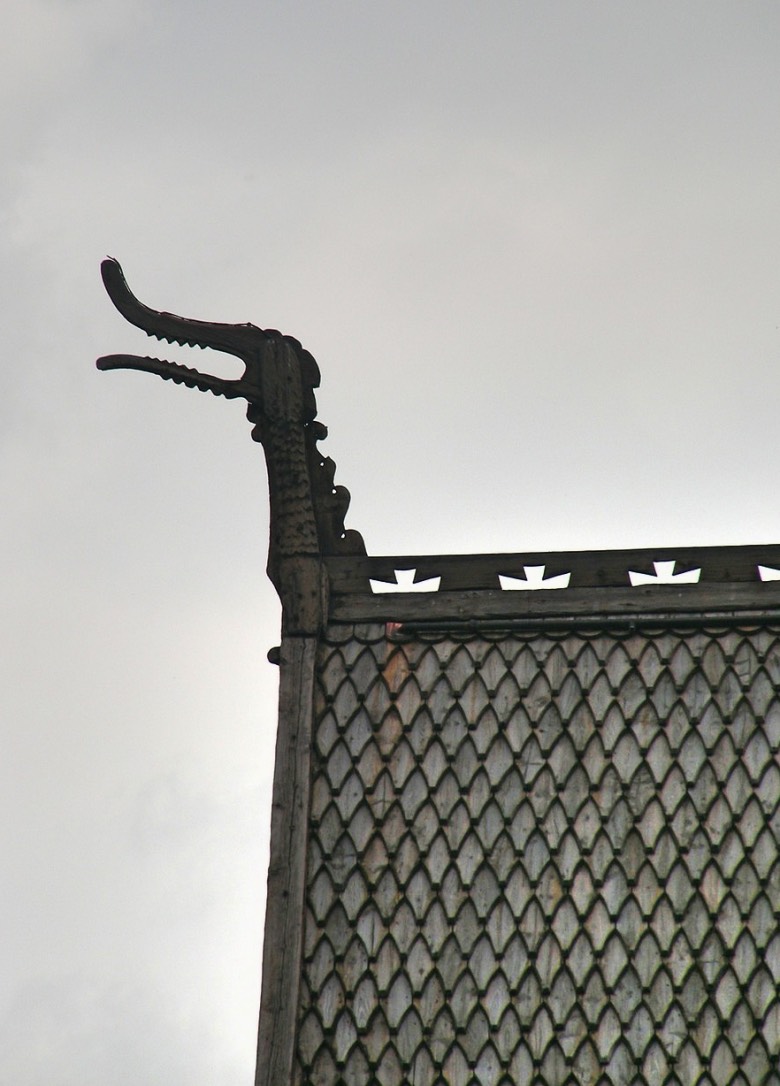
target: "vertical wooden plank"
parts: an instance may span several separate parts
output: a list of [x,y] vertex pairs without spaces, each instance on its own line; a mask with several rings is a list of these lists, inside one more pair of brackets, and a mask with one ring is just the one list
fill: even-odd
[[280,652],[280,680],[279,713],[273,793],[270,850],[256,1075],[255,1086],[285,1086],[292,1081],[302,947],[310,773],[310,761],[314,676],[317,641],[315,637],[288,637],[283,640]]

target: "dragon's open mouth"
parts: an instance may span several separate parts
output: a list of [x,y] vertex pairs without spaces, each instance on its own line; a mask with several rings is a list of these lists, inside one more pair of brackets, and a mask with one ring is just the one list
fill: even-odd
[[101,265],[102,278],[108,294],[116,308],[127,320],[150,336],[172,344],[211,349],[236,356],[244,363],[245,371],[241,378],[229,379],[218,377],[178,363],[153,357],[124,354],[105,355],[96,361],[100,370],[134,369],[155,374],[186,386],[229,398],[243,397],[255,403],[262,393],[259,381],[260,360],[269,338],[264,331],[251,324],[235,325],[205,322],[181,317],[174,314],[154,310],[138,301],[129,289],[119,262],[113,258],[106,258]]

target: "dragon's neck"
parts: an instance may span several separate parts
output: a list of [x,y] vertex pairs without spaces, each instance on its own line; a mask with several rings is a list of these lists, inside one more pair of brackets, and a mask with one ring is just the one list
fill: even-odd
[[255,425],[252,432],[253,439],[262,443],[266,459],[270,505],[270,535],[268,565],[269,576],[276,584],[279,562],[287,557],[318,556],[321,552],[315,512],[314,497],[309,471],[304,425],[300,423],[293,424],[278,418],[269,418],[250,405],[248,416]]
[[316,559],[326,555],[366,553],[360,533],[344,530],[344,519],[349,503],[349,494],[345,487],[334,486],[335,463],[320,453],[316,443],[327,434],[327,428],[315,419],[316,405],[311,374],[318,374],[297,342],[289,338],[270,335],[263,351],[262,378],[262,396],[257,403],[250,403],[247,416],[254,424],[252,436],[263,445],[267,467],[270,503],[270,534],[268,574],[283,597],[286,589],[285,566],[301,558]]

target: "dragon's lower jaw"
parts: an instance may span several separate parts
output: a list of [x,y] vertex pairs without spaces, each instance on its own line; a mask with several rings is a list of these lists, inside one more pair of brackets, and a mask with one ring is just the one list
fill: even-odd
[[123,354],[113,354],[101,357],[96,361],[97,368],[101,370],[132,369],[155,374],[167,380],[219,396],[228,398],[247,397],[247,392],[244,382],[232,381],[202,373],[194,368],[152,357]]

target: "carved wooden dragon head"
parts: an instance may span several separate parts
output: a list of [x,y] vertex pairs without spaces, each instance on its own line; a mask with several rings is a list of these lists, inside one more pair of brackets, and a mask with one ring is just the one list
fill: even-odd
[[248,419],[255,425],[251,436],[263,444],[267,462],[271,508],[271,534],[268,571],[277,588],[284,578],[281,567],[285,559],[329,555],[366,553],[361,535],[353,530],[345,531],[343,522],[351,499],[346,488],[333,483],[335,463],[320,453],[316,443],[327,435],[327,428],[316,420],[315,390],[321,380],[316,360],[294,338],[248,324],[223,324],[194,320],[151,309],[137,300],[129,289],[119,262],[109,257],[100,265],[106,290],[119,312],[131,323],[157,339],[185,346],[209,348],[238,357],[246,367],[239,379],[221,378],[178,363],[153,357],[124,354],[105,355],[96,361],[100,370],[136,369],[225,398],[244,398],[249,402]]
[[126,320],[156,339],[178,345],[213,349],[239,358],[245,366],[244,374],[238,379],[221,378],[181,364],[153,357],[124,354],[105,355],[97,360],[98,370],[128,368],[149,372],[199,390],[228,398],[244,398],[261,412],[276,416],[281,405],[279,401],[280,370],[292,361],[301,393],[298,417],[288,419],[302,424],[313,420],[316,414],[316,404],[313,390],[320,385],[320,373],[315,359],[297,340],[273,330],[263,330],[250,323],[234,324],[205,322],[155,310],[141,303],[129,289],[119,262],[113,258],[106,258],[101,265],[102,278],[110,299]]

